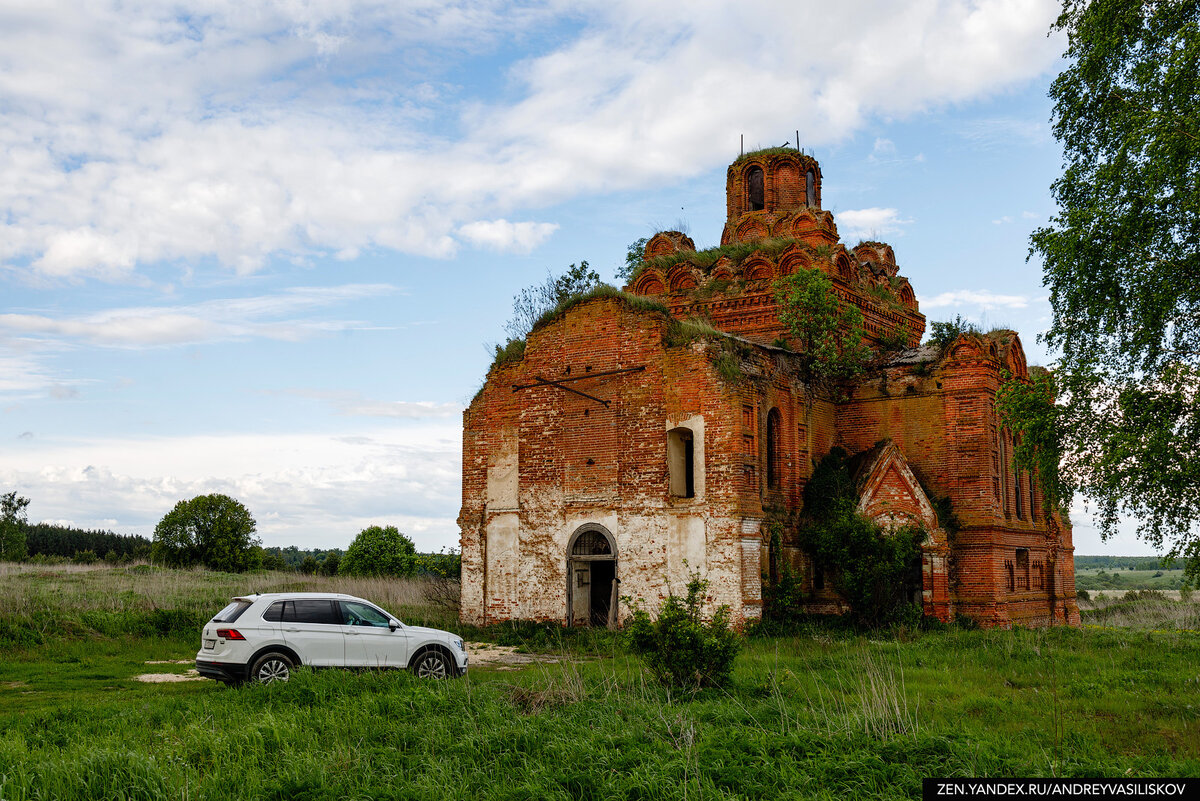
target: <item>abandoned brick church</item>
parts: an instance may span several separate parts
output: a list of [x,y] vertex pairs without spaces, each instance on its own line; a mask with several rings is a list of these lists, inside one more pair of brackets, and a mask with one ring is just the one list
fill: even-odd
[[[728,605],[739,622],[761,617],[764,583],[781,563],[800,577],[813,611],[836,612],[846,609],[790,531],[816,461],[837,446],[854,455],[858,510],[891,530],[916,523],[924,532],[919,599],[927,614],[946,620],[960,614],[988,626],[1078,624],[1070,523],[1045,519],[1038,484],[1013,462],[1011,435],[998,419],[993,402],[1004,372],[1027,377],[1026,359],[1015,331],[962,335],[944,347],[920,346],[926,321],[889,245],[868,241],[850,249],[840,242],[832,213],[821,209],[821,168],[799,150],[778,149],[742,156],[727,170],[727,220],[719,248],[697,252],[690,237],[678,232],[660,232],[646,244],[644,264],[623,292],[597,292],[548,316],[491,368],[483,388],[464,413],[461,612],[464,623],[517,619],[555,620],[568,625],[606,624],[625,617],[623,597],[644,599],[650,607],[696,572],[709,581],[709,604]],[[838,299],[860,310],[868,343],[884,354],[864,376],[835,393],[810,394],[797,376],[772,281],[799,270],[821,270],[831,277]],[[938,509],[953,511],[955,528],[938,518]]]

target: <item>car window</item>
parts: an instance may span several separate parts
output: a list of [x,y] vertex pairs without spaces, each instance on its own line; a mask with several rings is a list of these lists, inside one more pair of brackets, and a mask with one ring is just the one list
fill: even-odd
[[390,624],[390,619],[378,609],[363,603],[342,601],[341,605],[346,625],[373,626],[387,628]]
[[293,601],[289,601],[285,610],[284,620],[293,622],[337,625],[341,623],[340,615],[338,614],[333,601],[322,599],[298,599]]
[[269,621],[279,622],[283,620],[284,608],[285,601],[276,601],[263,614],[263,619]]
[[213,618],[213,622],[231,623],[237,620],[253,603],[246,600],[235,600],[223,609]]

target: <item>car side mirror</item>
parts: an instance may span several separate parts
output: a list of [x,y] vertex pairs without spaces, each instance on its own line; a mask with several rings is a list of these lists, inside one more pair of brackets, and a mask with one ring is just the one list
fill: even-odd
[[389,620],[389,629],[393,632],[399,629],[401,624],[395,620]]

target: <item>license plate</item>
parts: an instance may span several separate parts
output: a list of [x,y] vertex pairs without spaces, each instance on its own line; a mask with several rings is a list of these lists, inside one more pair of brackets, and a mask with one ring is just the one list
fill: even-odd
[[205,639],[203,645],[204,649],[211,649],[215,648],[216,643],[216,639]]

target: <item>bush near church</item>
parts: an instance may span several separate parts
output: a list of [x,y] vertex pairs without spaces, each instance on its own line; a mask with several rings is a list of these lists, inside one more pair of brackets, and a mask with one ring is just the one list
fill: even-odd
[[709,584],[693,573],[689,580],[685,597],[669,593],[655,621],[641,605],[635,605],[627,637],[632,650],[642,656],[651,672],[660,683],[670,688],[694,692],[708,687],[722,687],[728,684],[735,659],[741,647],[741,636],[730,626],[730,609],[726,606],[721,606],[707,622],[702,619],[701,610]]

